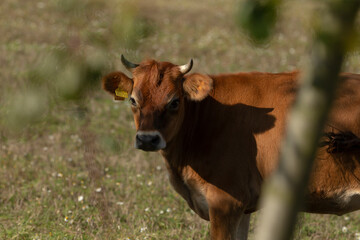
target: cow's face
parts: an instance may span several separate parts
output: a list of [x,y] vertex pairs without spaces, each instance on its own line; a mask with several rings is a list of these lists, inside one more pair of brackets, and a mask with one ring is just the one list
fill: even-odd
[[212,88],[212,79],[206,75],[196,74],[185,75],[192,68],[192,61],[185,65],[180,66],[165,62],[157,62],[153,60],[146,61],[139,64],[135,64],[128,62],[122,55],[122,61],[126,68],[132,72],[133,79],[128,78],[123,72],[117,72],[111,73],[103,78],[103,88],[114,96],[114,100],[123,100],[128,98],[131,105],[137,132],[135,142],[135,147],[147,151],[155,151],[166,148],[167,144],[171,141],[178,132],[183,121],[185,108],[185,98],[196,101],[200,101],[208,95]]

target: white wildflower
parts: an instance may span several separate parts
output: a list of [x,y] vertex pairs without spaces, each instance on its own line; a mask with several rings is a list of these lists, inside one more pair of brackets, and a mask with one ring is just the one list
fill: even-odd
[[147,227],[142,227],[140,230],[140,232],[143,232],[147,230]]
[[39,9],[43,9],[45,7],[45,3],[41,2],[39,2],[36,4]]
[[356,233],[355,234],[356,240],[360,240],[360,232]]
[[94,190],[99,193],[100,191],[101,193],[102,189],[101,187],[97,188]]
[[296,52],[294,48],[290,48],[289,51],[290,54],[293,55],[296,53]]
[[81,194],[79,197],[78,195],[78,200],[79,202],[83,201],[84,198]]
[[348,231],[347,227],[345,226],[343,227],[342,228],[342,232],[345,233]]

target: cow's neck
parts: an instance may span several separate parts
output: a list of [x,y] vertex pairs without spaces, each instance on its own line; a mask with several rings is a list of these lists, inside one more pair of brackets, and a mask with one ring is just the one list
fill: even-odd
[[186,166],[191,159],[196,159],[197,154],[203,155],[203,152],[199,152],[199,144],[202,144],[200,140],[204,138],[201,136],[201,131],[199,131],[201,122],[202,121],[201,116],[204,111],[206,111],[208,103],[206,99],[200,102],[191,101],[185,100],[185,110],[183,122],[179,130],[177,135],[171,141],[167,143],[167,146],[165,150],[161,151],[161,154],[172,168],[180,170],[185,166]]
[[[209,141],[214,139],[214,129],[216,129],[215,134],[221,135],[223,127],[229,123],[229,119],[225,119],[219,116],[220,112],[233,111],[230,106],[236,101],[238,101],[239,96],[243,96],[248,90],[249,86],[245,84],[237,84],[235,92],[233,84],[226,84],[227,81],[221,81],[215,76],[211,76],[214,81],[214,88],[210,93],[208,97],[201,101],[195,101],[185,100],[185,109],[183,123],[177,135],[171,141],[167,143],[167,148],[160,152],[172,168],[176,169],[180,169],[188,164],[188,161],[192,161],[192,163],[205,154],[204,149],[211,151],[210,147],[213,143]],[[248,112],[254,112],[245,105],[243,107],[239,106],[238,108],[242,113],[243,118]],[[242,127],[245,129],[251,128],[246,126],[246,122],[242,122]],[[246,104],[252,104],[251,98],[246,100]],[[237,82],[241,82],[243,81],[240,77]]]
[[[201,101],[185,101],[185,109],[183,123],[176,136],[168,144],[167,148],[161,153],[173,168],[180,168],[187,165],[189,160],[193,164],[200,158],[205,158],[207,153],[212,151],[218,142],[222,143],[226,143],[226,137],[230,139],[236,139],[239,134],[249,142],[255,142],[254,133],[259,132],[264,132],[272,128],[275,120],[269,115],[273,109],[264,107],[261,101],[259,101],[261,94],[258,90],[261,83],[255,80],[249,81],[249,74],[238,74],[234,75],[224,76],[220,80],[218,76],[211,76],[214,81],[213,88],[208,97]],[[253,150],[244,144],[238,147],[245,148],[244,152]],[[256,151],[256,146],[252,146]]]
[[194,157],[189,155],[191,151],[192,155],[196,153],[195,149],[194,136],[197,132],[196,131],[199,119],[199,109],[201,108],[202,102],[194,102],[186,101],[186,103],[183,123],[177,135],[171,141],[167,143],[166,149],[161,151],[162,155],[171,167],[175,169],[180,169],[186,165],[188,159]]

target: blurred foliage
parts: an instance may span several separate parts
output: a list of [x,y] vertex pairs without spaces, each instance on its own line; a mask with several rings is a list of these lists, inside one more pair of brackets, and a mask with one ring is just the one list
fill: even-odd
[[278,15],[277,11],[280,4],[280,0],[247,0],[241,4],[236,16],[239,27],[243,29],[255,42],[260,44],[264,42],[269,38],[273,31]]
[[[39,121],[48,112],[59,106],[67,103],[84,104],[86,96],[94,87],[99,88],[101,76],[108,72],[112,65],[108,60],[110,55],[114,53],[120,55],[123,49],[136,49],[142,39],[148,36],[151,32],[150,26],[145,19],[140,16],[136,6],[136,1],[116,0],[105,1],[99,0],[54,0],[52,6],[62,17],[63,24],[68,28],[68,34],[60,37],[58,47],[53,49],[38,63],[31,66],[26,77],[28,81],[14,92],[8,93],[11,97],[7,98],[5,114],[1,120],[6,126],[21,130],[22,128]],[[98,24],[93,28],[92,24]],[[85,30],[79,32],[79,28]],[[97,18],[95,22],[90,21]]]
[[137,47],[139,39],[146,38],[150,34],[152,30],[150,26],[146,21],[146,20],[140,17],[137,8],[133,5],[129,4],[124,7],[121,12],[115,16],[114,20],[114,24],[112,26],[112,31],[116,39],[119,39],[119,43],[126,47],[132,49]]

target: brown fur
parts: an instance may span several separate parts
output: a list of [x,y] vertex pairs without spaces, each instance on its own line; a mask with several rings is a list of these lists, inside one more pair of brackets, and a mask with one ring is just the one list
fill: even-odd
[[[289,108],[294,100],[297,88],[298,72],[273,74],[269,73],[244,73],[215,75],[191,74],[183,76],[175,64],[150,60],[142,63],[133,72],[133,95],[137,96],[139,106],[133,108],[136,129],[144,131],[153,130],[159,131],[166,141],[166,147],[160,151],[165,161],[169,174],[170,181],[175,189],[202,218],[210,220],[212,239],[234,239],[244,233],[248,226],[248,217],[241,217],[256,210],[262,182],[276,167],[280,143],[283,133]],[[352,74],[342,74],[343,84],[339,91],[327,125],[324,130],[330,137],[325,146],[319,149],[307,193],[306,211],[311,212],[341,214],[360,209],[360,155],[359,151],[360,121],[360,75]],[[174,95],[180,98],[180,106],[176,112],[168,112],[166,107],[169,100]],[[108,92],[112,81],[104,77],[104,87]]]

